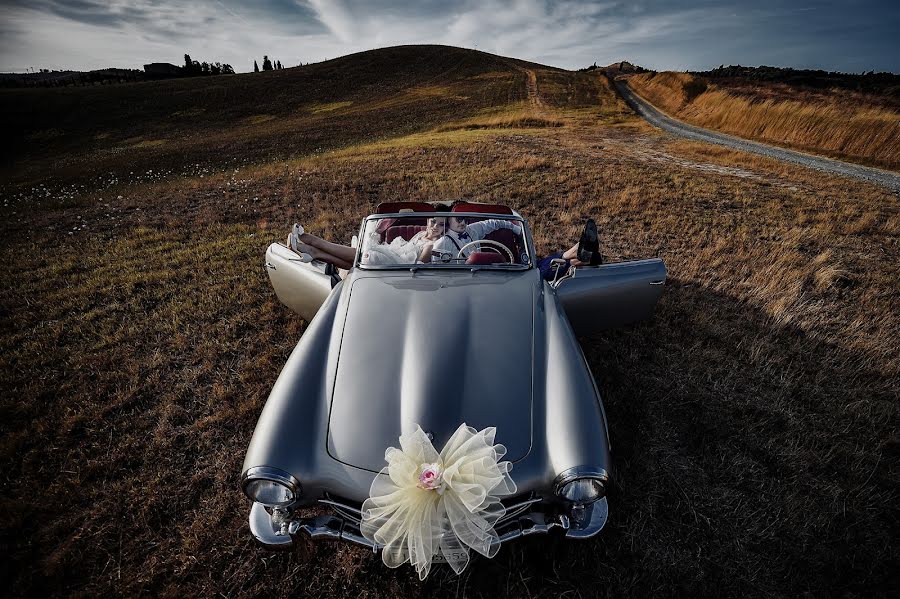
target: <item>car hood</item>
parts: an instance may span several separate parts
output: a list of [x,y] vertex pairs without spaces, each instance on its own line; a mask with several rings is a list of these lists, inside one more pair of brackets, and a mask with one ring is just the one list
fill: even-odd
[[496,442],[507,446],[506,460],[514,461],[527,456],[531,445],[533,338],[537,283],[535,272],[443,272],[435,274],[365,274],[352,282],[335,373],[328,436],[328,454],[343,463],[373,471],[383,469],[385,448],[399,446],[398,437],[420,426],[431,435],[438,452],[462,422],[477,429],[497,427]]

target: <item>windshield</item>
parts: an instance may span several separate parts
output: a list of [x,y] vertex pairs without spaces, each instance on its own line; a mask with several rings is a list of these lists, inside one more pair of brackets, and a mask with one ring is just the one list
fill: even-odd
[[384,217],[371,217],[365,220],[361,245],[358,255],[358,265],[365,267],[407,267],[415,265],[440,266],[460,266],[479,265],[498,268],[527,268],[531,264],[522,219],[518,217],[459,213],[419,214]]

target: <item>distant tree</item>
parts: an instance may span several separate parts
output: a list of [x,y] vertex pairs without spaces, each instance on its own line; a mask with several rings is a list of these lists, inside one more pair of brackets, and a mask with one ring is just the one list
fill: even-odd
[[192,61],[189,54],[184,54],[184,62],[185,60],[184,68],[186,72],[190,72],[192,69]]
[[201,63],[200,68],[200,72],[204,75],[209,75],[211,71],[210,70],[210,64],[205,61]]
[[226,63],[222,65],[221,70],[222,74],[234,74],[234,70],[232,66],[231,65]]
[[217,75],[221,74],[222,70],[222,67],[221,63],[217,62],[215,63],[210,63],[209,67],[210,69],[210,74],[213,75]]
[[283,69],[282,62],[281,64],[280,59],[277,64],[278,64],[278,67],[276,67],[280,70]]
[[273,70],[272,64],[270,60],[267,55],[264,55],[263,62],[263,68],[262,66],[263,71],[269,71]]
[[254,60],[254,72],[258,73],[260,70],[256,60]]

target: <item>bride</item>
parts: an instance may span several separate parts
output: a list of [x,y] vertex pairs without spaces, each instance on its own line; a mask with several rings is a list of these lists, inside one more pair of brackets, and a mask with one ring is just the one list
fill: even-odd
[[[446,217],[430,217],[424,230],[417,233],[408,241],[398,236],[388,244],[383,244],[378,240],[368,240],[364,249],[362,259],[363,264],[411,264],[417,262],[430,262],[433,243],[444,235],[446,224]],[[349,246],[333,243],[306,232],[301,225],[295,224],[287,240],[287,245],[305,261],[320,260],[343,269],[350,269],[356,256],[356,249]]]

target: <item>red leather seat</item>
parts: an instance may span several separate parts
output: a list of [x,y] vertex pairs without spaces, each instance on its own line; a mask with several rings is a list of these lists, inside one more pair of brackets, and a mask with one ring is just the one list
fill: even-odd
[[509,229],[498,229],[487,234],[485,238],[486,239],[500,242],[510,250],[515,260],[519,261],[520,252],[515,234]]
[[493,251],[484,251],[480,252],[473,252],[467,257],[466,264],[478,265],[479,264],[487,264],[508,263],[508,257],[499,254]]
[[408,241],[417,233],[425,229],[425,225],[392,225],[385,231],[384,243],[391,243],[395,238],[400,237]]

